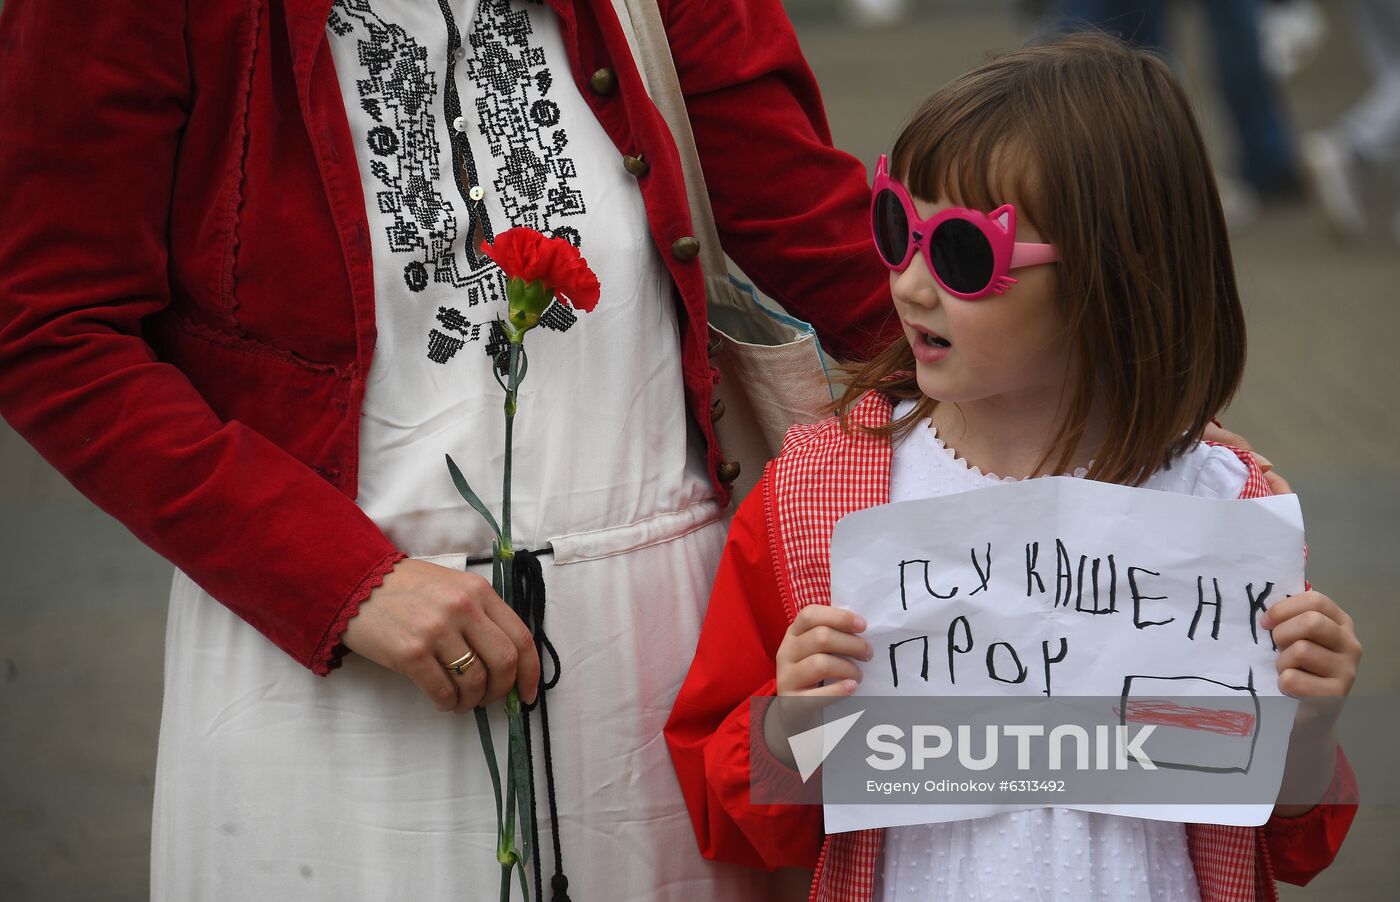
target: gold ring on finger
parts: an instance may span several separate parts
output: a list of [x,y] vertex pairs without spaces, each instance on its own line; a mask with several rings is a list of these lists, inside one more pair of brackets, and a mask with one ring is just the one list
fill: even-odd
[[469,649],[465,654],[451,663],[443,664],[444,669],[461,676],[477,659],[476,653]]

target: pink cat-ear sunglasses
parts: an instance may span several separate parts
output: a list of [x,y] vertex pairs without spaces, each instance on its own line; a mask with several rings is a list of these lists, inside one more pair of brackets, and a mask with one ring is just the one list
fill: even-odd
[[928,220],[919,220],[907,189],[889,176],[887,155],[882,155],[877,166],[872,193],[871,214],[872,236],[882,261],[894,272],[905,272],[918,249],[922,251],[931,273],[946,292],[961,299],[970,300],[1001,294],[1018,281],[1008,275],[1012,269],[1055,262],[1060,258],[1053,244],[1015,242],[1016,223],[1014,206],[1008,203],[988,213],[959,207],[945,209]]

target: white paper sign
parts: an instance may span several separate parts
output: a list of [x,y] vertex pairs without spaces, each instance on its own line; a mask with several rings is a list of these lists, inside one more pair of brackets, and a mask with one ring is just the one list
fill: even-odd
[[[1268,606],[1303,590],[1304,540],[1301,512],[1295,495],[1240,502],[1216,500],[1069,478],[1040,478],[930,499],[886,505],[853,513],[837,523],[832,542],[832,604],[864,615],[876,658],[865,666],[858,696],[1127,696],[1133,693],[1229,696],[1245,685],[1260,696],[1279,696],[1272,637],[1256,622]],[[826,805],[828,832],[983,817],[1007,806],[896,805]],[[1263,824],[1271,806],[1066,806],[1159,819],[1245,824]],[[1281,777],[1290,723],[1262,723],[1253,766]]]

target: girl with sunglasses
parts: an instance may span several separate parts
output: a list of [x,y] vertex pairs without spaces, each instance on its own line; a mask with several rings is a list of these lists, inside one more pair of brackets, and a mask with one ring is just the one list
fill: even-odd
[[[1161,59],[1105,37],[1080,36],[1005,54],[949,84],[927,100],[876,170],[871,209],[874,249],[890,271],[891,296],[903,336],[852,376],[835,418],[790,432],[784,451],[735,516],[692,668],[671,715],[666,734],[704,855],[753,866],[816,868],[812,898],[850,900],[1089,898],[1180,900],[1274,899],[1274,878],[1303,884],[1331,862],[1354,815],[1354,777],[1333,739],[1317,739],[1306,775],[1318,805],[1280,805],[1262,828],[1171,823],[1052,808],[1002,813],[978,820],[823,836],[819,805],[752,805],[751,779],[792,782],[784,724],[750,722],[752,697],[840,697],[852,694],[873,651],[859,616],[830,606],[829,541],[837,519],[860,508],[969,490],[1007,480],[1059,473],[1222,500],[1270,493],[1252,455],[1198,439],[1241,382],[1245,353],[1244,320],[1221,209],[1207,154],[1183,91]],[[1294,697],[1347,695],[1362,651],[1350,617],[1323,594],[1311,590],[1272,605],[1265,622],[1278,646],[1279,687]],[[768,740],[750,745],[751,726]]]

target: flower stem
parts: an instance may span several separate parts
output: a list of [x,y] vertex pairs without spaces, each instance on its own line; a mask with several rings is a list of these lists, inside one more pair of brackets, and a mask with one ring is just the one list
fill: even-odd
[[[528,817],[534,806],[529,791],[528,774],[520,774],[520,769],[529,765],[523,759],[523,728],[518,690],[512,687],[506,701],[509,734],[504,824],[498,820],[499,836],[498,856],[502,867],[500,890],[502,902],[509,902],[511,869],[521,867],[521,884],[524,897],[528,901],[528,885],[524,879],[524,867],[529,855]],[[519,387],[522,378],[523,332],[509,335],[506,393],[504,405],[505,423],[505,444],[501,527],[496,554],[500,584],[495,588],[509,607],[514,611],[514,553],[511,528],[512,524],[513,426]],[[523,854],[516,849],[515,838],[518,809],[525,847]]]
[[[508,380],[504,405],[505,419],[505,448],[502,505],[502,552],[506,560],[513,558],[513,547],[511,543],[511,502],[513,447],[513,424],[517,406],[517,394],[521,379],[520,360],[523,343],[523,334],[512,336],[509,342],[508,359]],[[510,586],[512,580],[506,579],[506,585]]]

